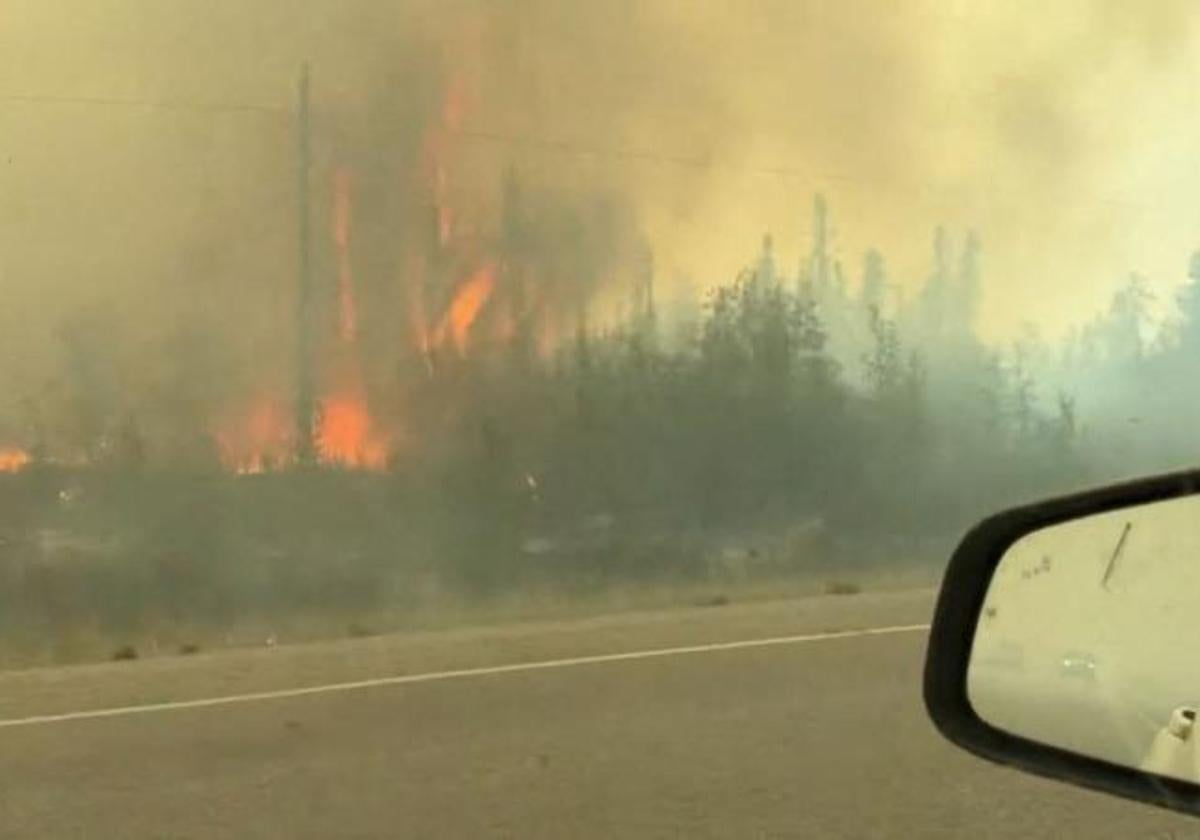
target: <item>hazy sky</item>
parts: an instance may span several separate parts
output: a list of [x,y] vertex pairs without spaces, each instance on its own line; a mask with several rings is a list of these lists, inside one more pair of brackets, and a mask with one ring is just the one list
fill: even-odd
[[[423,2],[412,0],[210,0],[201,4],[152,0],[7,0],[0,20],[0,280],[6,297],[4,353],[33,352],[62,315],[101,301],[134,317],[203,310],[218,321],[260,312],[248,345],[286,329],[294,264],[294,141],[288,112],[298,65],[313,61],[318,165],[329,162],[344,125],[389,101],[403,112],[431,78],[462,77],[469,93],[462,126],[475,135],[459,152],[467,173],[490,185],[510,163],[563,190],[603,189],[627,194],[641,213],[665,282],[687,274],[698,287],[723,280],[752,256],[764,231],[774,232],[785,268],[808,246],[810,196],[821,189],[832,203],[838,252],[856,278],[865,246],[882,247],[895,280],[911,291],[927,272],[932,227],[944,221],[957,238],[973,226],[985,244],[985,336],[1008,337],[1027,319],[1052,333],[1093,313],[1131,270],[1143,270],[1163,296],[1184,277],[1188,256],[1200,243],[1200,115],[1196,9],[1192,2],[1049,2],[718,0]],[[268,109],[226,112],[119,105],[122,100],[255,105]]]

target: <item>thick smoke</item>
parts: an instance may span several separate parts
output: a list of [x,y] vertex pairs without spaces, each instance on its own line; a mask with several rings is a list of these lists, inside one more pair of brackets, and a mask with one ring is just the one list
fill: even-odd
[[370,381],[388,377],[413,305],[400,294],[405,258],[429,229],[428,136],[439,120],[450,121],[444,152],[453,204],[481,251],[499,243],[512,178],[542,220],[536,237],[546,294],[561,313],[624,305],[625,293],[602,294],[616,274],[636,275],[643,237],[653,250],[660,294],[674,299],[729,278],[768,229],[785,263],[809,249],[807,211],[815,191],[828,194],[846,231],[834,230],[834,247],[849,266],[871,245],[887,253],[893,279],[912,288],[927,275],[929,233],[938,222],[979,229],[989,253],[981,325],[989,335],[1010,335],[1026,320],[1058,331],[1100,305],[1130,269],[1141,268],[1163,289],[1180,278],[1198,220],[1188,201],[1200,186],[1180,174],[1196,147],[1199,109],[1186,109],[1196,58],[1192,5],[1166,2],[1138,11],[1118,3],[658,2],[260,2],[185,6],[128,0],[51,5],[25,0],[5,9],[4,87],[0,219],[4,398],[0,411],[11,435],[57,421],[62,439],[86,438],[88,418],[120,408],[143,416],[238,400],[268,384],[291,381],[296,260],[293,89],[301,61],[311,61],[314,77],[314,256],[318,280],[332,290],[336,264],[327,232],[333,170],[349,166],[355,179],[355,255]]

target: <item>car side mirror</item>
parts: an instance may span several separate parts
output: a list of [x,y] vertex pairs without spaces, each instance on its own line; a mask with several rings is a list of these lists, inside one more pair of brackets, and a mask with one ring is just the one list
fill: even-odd
[[1200,813],[1200,523],[1200,470],[1136,481],[1015,509],[990,517],[969,532],[952,557],[944,579],[930,633],[924,677],[925,703],[934,724],[950,741],[979,756],[1029,772],[1193,814]]

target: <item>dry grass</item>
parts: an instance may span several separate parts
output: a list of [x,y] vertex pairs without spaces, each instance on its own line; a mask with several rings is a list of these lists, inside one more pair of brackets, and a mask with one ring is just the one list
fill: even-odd
[[431,590],[421,601],[369,609],[329,609],[321,612],[297,610],[282,614],[245,614],[219,625],[159,619],[135,632],[124,632],[118,637],[92,624],[19,627],[0,636],[0,670],[109,660],[190,655],[228,650],[422,631],[498,625],[538,621],[576,620],[623,613],[709,607],[713,608],[816,596],[844,596],[858,593],[926,588],[937,584],[938,568],[913,568],[830,576],[814,570],[812,574],[763,577],[736,582],[727,580],[611,585],[582,593],[551,585],[532,586],[484,600],[465,598]]

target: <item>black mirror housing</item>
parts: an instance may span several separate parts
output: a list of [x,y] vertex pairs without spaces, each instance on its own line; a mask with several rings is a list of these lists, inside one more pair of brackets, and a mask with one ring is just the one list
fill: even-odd
[[1200,814],[1200,784],[1153,774],[1015,735],[984,721],[973,706],[968,693],[968,669],[977,628],[991,581],[1004,554],[1015,542],[1035,531],[1085,517],[1200,494],[1200,470],[1167,474],[1106,487],[1016,508],[991,516],[969,531],[954,553],[945,574],[935,610],[928,643],[923,686],[925,705],[936,728],[952,743],[980,757],[1033,774],[1186,813]]

